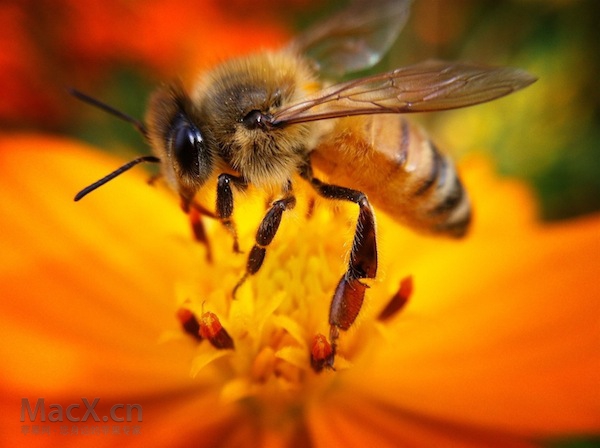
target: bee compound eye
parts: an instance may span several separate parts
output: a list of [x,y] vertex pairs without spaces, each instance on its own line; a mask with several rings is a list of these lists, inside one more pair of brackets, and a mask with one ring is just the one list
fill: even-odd
[[176,157],[183,158],[187,155],[193,155],[197,157],[197,154],[203,142],[202,136],[198,129],[186,123],[181,125],[176,128],[173,143],[173,149]]
[[171,145],[172,153],[181,170],[187,173],[199,175],[199,158],[204,147],[204,140],[200,131],[193,125],[187,122],[181,122],[174,127],[172,134]]

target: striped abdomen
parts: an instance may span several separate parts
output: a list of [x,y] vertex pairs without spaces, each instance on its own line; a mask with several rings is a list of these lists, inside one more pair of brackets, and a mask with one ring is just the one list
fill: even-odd
[[468,196],[449,157],[441,153],[421,129],[400,115],[375,115],[340,119],[336,124],[335,129],[326,136],[312,154],[313,165],[329,175],[329,182],[361,190],[366,193],[373,205],[389,214],[397,220],[419,231],[439,233],[457,237],[463,236],[467,230],[471,214]]

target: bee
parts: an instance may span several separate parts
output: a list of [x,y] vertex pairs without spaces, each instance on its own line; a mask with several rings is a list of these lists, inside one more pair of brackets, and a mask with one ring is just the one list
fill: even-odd
[[[194,208],[196,192],[205,187],[216,188],[216,217],[232,232],[237,250],[237,238],[233,221],[234,191],[252,185],[278,193],[258,227],[254,244],[249,253],[245,273],[234,289],[259,271],[285,212],[296,205],[292,181],[299,175],[323,198],[354,202],[359,210],[349,262],[332,296],[329,320],[333,354],[327,357],[328,367],[332,367],[339,330],[349,330],[359,313],[367,286],[363,281],[377,275],[377,244],[375,220],[372,204],[402,223],[419,231],[456,237],[465,235],[470,221],[470,202],[451,159],[437,148],[424,131],[406,119],[402,114],[453,109],[487,102],[525,87],[536,79],[521,69],[490,67],[466,63],[431,60],[390,71],[338,83],[329,80],[374,66],[392,45],[408,18],[411,0],[366,0],[353,2],[343,10],[309,29],[279,51],[267,51],[226,61],[200,76],[190,90],[176,82],[162,86],[151,96],[144,124],[80,92],[73,92],[77,97],[133,123],[147,139],[155,155],[139,157],[78,193],[76,200],[142,161],[160,163],[162,175],[178,194],[185,212]],[[328,175],[328,183],[314,176],[313,166]]]

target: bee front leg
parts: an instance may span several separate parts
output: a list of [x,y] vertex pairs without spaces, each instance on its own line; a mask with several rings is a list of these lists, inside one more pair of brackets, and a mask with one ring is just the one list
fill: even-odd
[[259,270],[263,263],[266,253],[266,248],[273,240],[278,230],[281,220],[284,211],[291,209],[296,205],[296,199],[292,192],[291,183],[289,183],[285,192],[285,196],[281,199],[274,201],[261,222],[257,231],[255,239],[255,243],[249,254],[245,274],[235,286],[233,292],[234,298],[238,289],[250,275],[254,275]]
[[193,235],[195,240],[200,243],[205,245],[206,249],[206,258],[207,262],[212,263],[212,251],[210,243],[207,236],[206,229],[203,222],[202,218],[202,214],[200,210],[195,207],[191,207],[188,213],[189,218]]
[[216,207],[217,217],[224,226],[232,235],[234,240],[233,245],[233,251],[237,253],[241,253],[238,240],[237,232],[235,224],[231,218],[234,206],[233,194],[231,186],[232,182],[237,188],[246,188],[248,183],[241,177],[235,176],[224,173],[219,175],[217,185]]
[[208,262],[212,262],[212,250],[204,224],[203,217],[207,217],[213,219],[217,219],[217,216],[194,199],[190,199],[183,195],[180,197],[181,201],[181,209],[188,215],[190,222],[193,236],[196,241],[206,246],[206,258]]
[[[335,354],[336,342],[339,336],[339,330],[348,330],[357,318],[363,303],[366,290],[368,286],[359,280],[376,277],[378,261],[374,212],[365,194],[359,191],[335,185],[327,184],[313,177],[310,166],[300,173],[312,186],[319,195],[329,199],[350,201],[356,203],[359,207],[359,213],[348,267],[338,283],[331,302],[329,318],[331,343]],[[332,359],[329,364],[334,364]]]

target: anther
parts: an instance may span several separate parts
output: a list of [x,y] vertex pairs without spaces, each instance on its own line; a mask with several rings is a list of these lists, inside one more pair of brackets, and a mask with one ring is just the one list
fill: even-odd
[[311,345],[311,354],[310,358],[311,366],[315,372],[319,373],[325,368],[332,369],[335,357],[335,345],[330,344],[324,335],[320,334],[316,334],[313,338]]
[[226,330],[222,326],[217,316],[211,312],[204,312],[199,322],[200,328],[200,335],[211,343],[216,349],[234,349],[234,344],[233,340]]
[[393,317],[405,307],[408,302],[413,291],[413,280],[411,275],[402,279],[398,290],[378,316],[378,321],[387,321]]
[[189,309],[185,308],[181,308],[177,311],[176,316],[180,322],[184,331],[198,341],[200,341],[204,338],[200,335],[200,325],[196,317]]

